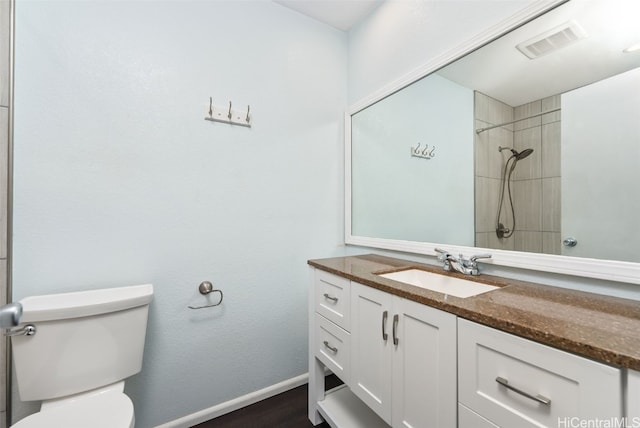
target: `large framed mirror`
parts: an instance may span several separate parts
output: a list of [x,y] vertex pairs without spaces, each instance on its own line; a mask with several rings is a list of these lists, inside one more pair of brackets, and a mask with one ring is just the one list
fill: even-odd
[[345,243],[430,255],[437,246],[466,255],[490,251],[493,264],[640,284],[640,144],[640,24],[640,3],[636,0],[573,0],[546,2],[460,48],[423,67],[418,78],[407,78],[353,106],[346,116]]

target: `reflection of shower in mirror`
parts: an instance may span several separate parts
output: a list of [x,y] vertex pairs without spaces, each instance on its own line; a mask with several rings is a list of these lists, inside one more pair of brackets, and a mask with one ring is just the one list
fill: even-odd
[[[511,190],[511,180],[512,174],[515,169],[517,162],[527,157],[534,152],[530,147],[519,152],[512,148],[499,146],[498,150],[501,152],[504,150],[510,150],[512,154],[507,160],[504,168],[502,172],[501,183],[501,193],[499,199],[496,221],[496,234],[498,238],[508,238],[512,236],[514,232],[516,223],[515,213]],[[510,228],[500,221],[500,217],[505,197],[505,186],[507,190],[507,195],[511,211],[512,225]]]

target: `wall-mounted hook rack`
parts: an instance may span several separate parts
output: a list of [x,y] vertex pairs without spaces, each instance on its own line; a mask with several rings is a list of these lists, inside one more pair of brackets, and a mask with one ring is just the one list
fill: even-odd
[[210,97],[209,104],[208,115],[204,118],[205,120],[247,127],[251,128],[251,121],[250,106],[247,106],[247,109],[241,111],[232,109],[232,103],[230,100],[228,108],[215,106],[214,107],[212,97]]
[[435,146],[432,146],[430,149],[428,144],[422,149],[420,148],[421,144],[420,142],[416,147],[411,147],[411,155],[412,157],[416,157],[428,159],[435,157]]

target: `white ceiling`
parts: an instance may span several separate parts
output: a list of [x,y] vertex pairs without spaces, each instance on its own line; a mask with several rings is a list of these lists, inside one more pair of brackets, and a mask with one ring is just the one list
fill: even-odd
[[348,31],[352,26],[356,24],[383,2],[385,0],[273,0],[274,2],[291,9],[343,31]]
[[[488,45],[440,70],[438,74],[462,85],[479,91],[510,105],[515,106],[565,92],[640,66],[640,51],[623,54],[622,50],[634,43],[640,42],[640,0],[572,0],[524,26],[517,29]],[[343,31],[347,31],[377,8],[385,0],[271,0],[279,4]],[[517,45],[571,20],[576,21],[588,34],[587,38],[533,60],[529,59],[516,49]]]
[[[477,90],[514,107],[550,96],[566,92],[640,66],[640,51],[623,53],[624,49],[640,41],[640,0],[590,0],[568,2],[528,24],[513,31],[490,44],[440,70],[438,74],[463,86]],[[588,33],[586,38],[535,59],[529,59],[516,49],[517,45],[571,20],[576,22]]]

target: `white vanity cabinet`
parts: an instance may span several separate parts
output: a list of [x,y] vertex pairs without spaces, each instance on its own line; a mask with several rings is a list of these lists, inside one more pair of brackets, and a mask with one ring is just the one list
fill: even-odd
[[[312,268],[313,290],[310,299],[310,327],[309,418],[314,424],[321,423],[320,414],[334,427],[347,428],[426,427],[453,428],[457,425],[456,372],[456,316],[451,314]],[[347,386],[325,394],[324,387],[325,368],[331,369]]]
[[[311,267],[313,290],[310,294],[309,403],[309,418],[316,425],[326,419],[333,428],[432,428],[483,428],[605,426],[640,426],[640,371],[617,368],[459,317],[453,314]],[[345,386],[325,394],[324,376],[327,368],[344,380]]]
[[394,427],[456,427],[456,317],[451,314],[356,283],[351,281],[351,364],[350,385],[352,392],[371,408],[386,422]]
[[615,420],[620,421],[623,415],[622,402],[622,375],[621,370],[463,319],[458,319],[458,389],[460,420],[460,428],[497,427],[568,427],[580,421]]

